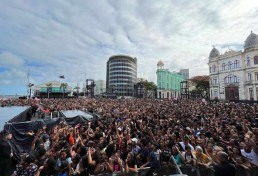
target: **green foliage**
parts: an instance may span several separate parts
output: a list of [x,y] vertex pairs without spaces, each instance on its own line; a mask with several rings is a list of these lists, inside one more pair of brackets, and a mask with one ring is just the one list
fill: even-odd
[[201,95],[204,98],[208,98],[209,92],[209,76],[204,75],[202,76],[196,76],[191,78],[190,80],[195,86],[196,89],[191,92],[196,93],[197,93]]
[[156,84],[152,82],[148,82],[146,79],[145,81],[141,81],[142,84],[144,89],[146,90],[150,90],[155,91],[157,90],[157,88]]

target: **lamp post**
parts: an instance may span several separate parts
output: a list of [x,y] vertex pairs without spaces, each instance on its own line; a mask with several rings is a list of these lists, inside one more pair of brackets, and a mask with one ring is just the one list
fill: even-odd
[[34,85],[35,84],[30,83],[28,84],[29,90],[29,98],[31,98],[31,90]]

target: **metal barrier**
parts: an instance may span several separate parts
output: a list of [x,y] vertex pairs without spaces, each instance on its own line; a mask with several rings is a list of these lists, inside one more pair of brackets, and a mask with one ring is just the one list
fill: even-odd
[[[99,176],[213,176],[214,174],[213,170],[210,168],[198,168],[193,172],[189,166],[182,166],[178,168],[174,165],[170,165],[166,166],[163,166],[158,169],[154,170],[150,170],[152,169],[149,167],[143,169],[139,169],[137,173],[128,172],[130,173],[124,173],[124,174],[120,172],[112,173],[108,173],[96,175]],[[250,170],[246,170],[242,168],[237,168],[236,175],[237,176],[257,176],[258,174],[258,166],[257,168],[253,168]],[[180,169],[181,173],[179,171]],[[93,176],[95,175],[90,175]]]

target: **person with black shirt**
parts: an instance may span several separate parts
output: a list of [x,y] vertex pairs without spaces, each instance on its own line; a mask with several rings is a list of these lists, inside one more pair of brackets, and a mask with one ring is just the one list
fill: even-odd
[[12,134],[6,131],[5,131],[1,140],[0,141],[0,174],[3,176],[9,176],[12,172],[12,166],[14,161],[13,158],[13,154],[12,147],[10,141],[12,138]]
[[219,164],[214,166],[214,176],[235,176],[236,174],[236,170],[235,166],[229,163],[228,160],[228,154],[224,152],[223,153],[222,151],[218,153]]

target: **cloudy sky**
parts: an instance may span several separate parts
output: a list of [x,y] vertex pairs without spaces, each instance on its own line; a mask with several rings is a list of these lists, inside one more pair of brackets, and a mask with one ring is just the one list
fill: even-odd
[[74,86],[78,81],[81,85],[85,78],[97,80],[105,80],[106,68],[106,62],[110,56],[119,54],[128,55],[138,58],[138,77],[156,82],[156,76],[155,71],[159,60],[163,61],[167,69],[178,72],[180,68],[190,68],[190,77],[197,75],[208,75],[207,59],[213,44],[222,52],[229,48],[237,50],[241,50],[245,41],[251,30],[258,35],[258,1],[248,0],[191,0],[164,0],[160,1],[154,0],[60,0],[0,0],[0,95],[7,94],[13,94],[26,95],[27,74],[30,70],[30,82],[37,84],[55,80],[60,81],[58,77],[64,74],[69,85]]

